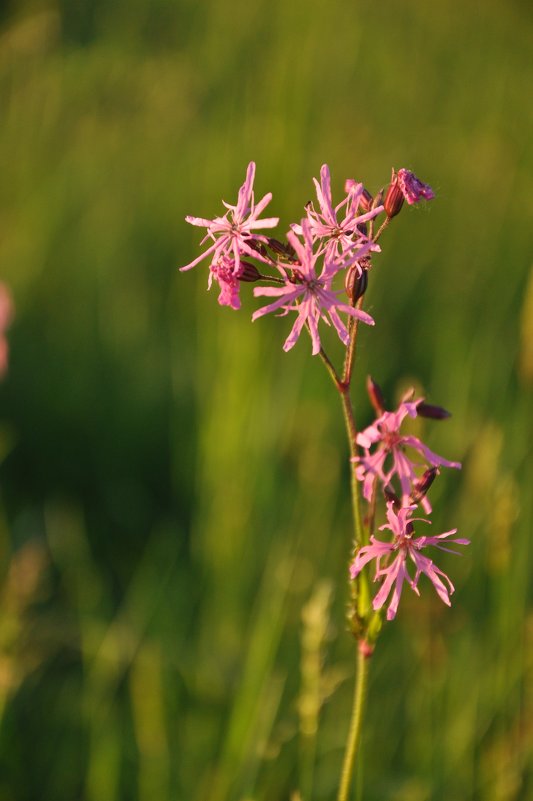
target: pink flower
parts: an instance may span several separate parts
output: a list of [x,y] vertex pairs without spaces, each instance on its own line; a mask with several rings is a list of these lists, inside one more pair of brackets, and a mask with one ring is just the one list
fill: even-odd
[[317,277],[315,265],[320,253],[313,253],[313,240],[309,220],[303,219],[301,225],[304,241],[303,245],[291,230],[287,235],[288,240],[296,252],[298,263],[291,265],[292,277],[288,277],[281,267],[285,280],[285,286],[256,287],[253,294],[257,297],[261,296],[276,297],[275,301],[257,310],[252,316],[252,320],[282,308],[285,314],[291,311],[297,311],[297,318],[283,348],[286,352],[293,347],[297,340],[303,327],[307,322],[311,334],[313,355],[318,354],[321,346],[318,330],[318,323],[321,318],[329,325],[331,321],[343,343],[347,345],[349,341],[349,332],[339,316],[339,312],[344,312],[370,325],[375,325],[371,316],[340,301],[338,296],[341,292],[331,291],[331,282],[336,272],[343,267],[350,266],[355,260],[368,252],[373,243],[368,243],[344,264],[325,261],[321,274]]
[[[393,534],[393,542],[384,542],[372,536],[370,545],[364,546],[358,551],[350,569],[351,579],[355,578],[367,563],[375,558],[376,566],[375,581],[382,581],[381,587],[373,600],[373,607],[376,611],[384,605],[392,590],[392,597],[387,610],[387,620],[393,619],[397,612],[404,580],[419,596],[418,583],[421,573],[426,574],[432,583],[438,595],[445,604],[451,606],[449,595],[454,592],[454,587],[448,576],[435,565],[431,559],[419,552],[425,547],[432,546],[444,551],[455,552],[441,544],[441,541],[456,533],[457,528],[435,536],[413,538],[413,522],[410,518],[415,506],[404,507],[395,512],[393,502],[388,502],[387,507],[387,515],[388,523],[381,526],[380,530],[389,529]],[[414,578],[409,575],[407,564],[407,557],[414,563],[416,570]],[[469,539],[454,539],[449,541],[461,545],[469,545]],[[390,562],[389,558],[393,554],[398,554]],[[386,565],[382,567],[382,561],[387,561]],[[431,522],[421,518],[417,519],[426,522]]]
[[10,294],[5,285],[0,282],[0,379],[5,374],[8,364],[8,343],[5,336],[5,332],[11,322],[13,314],[13,306]]
[[[359,214],[359,207],[363,201],[364,191],[363,184],[352,181],[347,181],[347,196],[334,208],[332,201],[330,172],[328,165],[324,164],[321,168],[320,183],[313,178],[320,210],[316,211],[310,202],[307,207],[307,216],[313,238],[324,240],[324,254],[327,261],[338,259],[343,260],[356,248],[368,242],[367,238],[358,226],[375,217],[383,210],[383,206],[379,206],[365,213]],[[293,225],[293,229],[297,234],[302,235],[301,225]],[[338,214],[344,209],[344,218],[338,221]],[[379,245],[372,245],[371,250],[380,251]]]
[[[357,479],[363,482],[363,495],[367,501],[371,500],[376,478],[380,479],[384,488],[390,486],[392,478],[396,475],[400,483],[402,500],[406,502],[418,480],[417,471],[424,470],[429,466],[461,469],[461,463],[446,460],[433,452],[416,437],[398,433],[405,416],[417,417],[417,407],[423,403],[423,398],[413,401],[408,400],[413,396],[413,389],[405,395],[396,412],[385,412],[378,417],[374,423],[358,434],[356,440],[358,445],[365,449],[365,455],[361,457],[354,457],[353,461],[357,463],[355,470]],[[423,459],[422,463],[415,463],[405,453],[406,446],[420,453]],[[426,513],[431,513],[431,505],[425,496],[420,502]],[[387,469],[384,465],[390,456],[392,463]],[[378,446],[371,455],[370,450],[374,445]]]
[[191,269],[209,255],[213,253],[212,264],[218,264],[223,256],[233,260],[235,274],[239,271],[241,253],[245,253],[264,261],[264,259],[253,246],[254,242],[265,242],[267,237],[254,233],[255,229],[262,228],[274,228],[278,223],[278,218],[265,218],[261,220],[257,219],[273,197],[271,193],[266,194],[256,205],[254,201],[253,184],[255,173],[255,162],[249,162],[245,183],[240,187],[237,204],[233,206],[223,202],[228,210],[223,217],[217,217],[212,220],[189,216],[184,219],[193,225],[207,228],[207,233],[202,242],[212,238],[213,242],[204,253],[188,264],[180,268],[182,271]]
[[421,181],[410,171],[402,167],[397,174],[398,185],[404,197],[410,205],[417,203],[422,199],[431,200],[435,197],[434,193],[431,187]]
[[208,288],[211,288],[213,279],[219,284],[220,292],[218,299],[218,303],[222,306],[229,306],[235,310],[239,310],[241,306],[239,292],[240,286],[239,277],[243,270],[242,265],[239,266],[239,271],[235,274],[234,267],[234,262],[226,256],[221,256],[218,263],[211,264]]

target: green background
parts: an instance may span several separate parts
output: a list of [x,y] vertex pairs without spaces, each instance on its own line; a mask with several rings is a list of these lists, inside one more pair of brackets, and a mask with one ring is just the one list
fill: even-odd
[[351,699],[355,648],[344,623],[350,532],[347,454],[340,406],[321,364],[304,338],[288,355],[281,352],[290,319],[249,320],[256,303],[245,287],[242,313],[218,307],[215,292],[206,293],[206,264],[184,274],[176,269],[196,257],[201,231],[185,224],[184,215],[214,216],[235,199],[249,160],[257,161],[256,196],[272,190],[281,233],[303,213],[322,163],[330,164],[337,199],[346,177],[358,178],[373,192],[388,181],[391,167],[409,167],[435,188],[437,199],[423,207],[405,208],[384,237],[366,299],[377,326],[362,333],[354,392],[361,426],[372,419],[363,384],[369,371],[382,386],[391,407],[409,384],[454,413],[450,420],[425,426],[428,445],[464,467],[442,476],[432,491],[434,533],[455,527],[473,542],[461,557],[443,554],[440,563],[458,587],[450,610],[440,603],[426,581],[420,599],[406,590],[395,622],[385,626],[372,665],[361,771],[365,801],[523,801],[533,792],[533,615],[531,609],[533,282],[530,263],[531,183],[531,13],[526,3],[493,0],[462,2],[307,0],[149,0],[11,1],[0,5],[0,279],[10,286],[16,307],[8,374],[0,388],[0,801],[281,801],[300,789],[304,801],[335,798]]

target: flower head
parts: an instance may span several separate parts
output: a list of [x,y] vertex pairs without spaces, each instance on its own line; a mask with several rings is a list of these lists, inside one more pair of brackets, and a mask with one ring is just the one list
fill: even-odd
[[[320,183],[314,178],[319,210],[315,210],[313,204],[309,203],[307,207],[307,216],[311,233],[314,239],[319,239],[323,242],[326,261],[343,260],[355,249],[368,241],[364,233],[360,230],[359,226],[375,217],[383,210],[382,206],[360,213],[361,206],[366,205],[366,194],[363,184],[352,181],[347,181],[347,195],[337,206],[333,206],[331,188],[331,178],[328,165],[324,164],[320,172]],[[297,234],[302,235],[302,229],[300,225],[296,225],[292,227]],[[379,246],[375,245],[370,249],[379,250]]]
[[404,197],[410,205],[417,203],[422,199],[430,200],[434,199],[435,195],[431,187],[423,182],[412,172],[402,167],[397,174],[398,185]]
[[[395,511],[393,502],[388,502],[387,507],[387,522],[379,530],[389,529],[393,536],[392,542],[384,542],[372,536],[370,544],[359,549],[350,568],[351,579],[355,579],[366,564],[375,559],[376,563],[375,581],[382,581],[381,587],[373,600],[373,607],[376,611],[384,605],[392,592],[392,597],[387,610],[387,620],[393,619],[397,612],[404,581],[419,595],[418,582],[422,573],[428,576],[441,600],[450,607],[450,596],[454,591],[454,587],[448,576],[434,564],[430,558],[422,554],[421,550],[429,546],[455,553],[441,542],[457,532],[457,528],[434,536],[414,538],[413,520],[411,516],[416,506],[407,506]],[[447,541],[462,545],[468,545],[470,540],[457,538]],[[408,570],[408,557],[415,566],[415,574],[412,578]],[[417,519],[429,523],[424,518]]]
[[307,322],[311,334],[313,355],[319,354],[321,345],[318,330],[318,325],[320,318],[329,325],[331,321],[343,343],[347,345],[349,341],[348,331],[338,313],[344,312],[370,325],[374,324],[372,317],[366,313],[340,301],[338,296],[340,292],[332,291],[331,286],[333,276],[342,268],[351,264],[369,250],[373,243],[368,243],[358,252],[357,257],[352,256],[345,264],[325,260],[322,272],[317,276],[315,266],[320,253],[313,253],[313,238],[309,221],[304,219],[300,225],[304,241],[303,244],[291,230],[287,235],[290,244],[295,250],[298,262],[291,266],[291,277],[281,268],[285,281],[283,286],[258,287],[253,290],[256,297],[262,296],[275,297],[274,301],[256,311],[252,316],[252,320],[279,309],[283,309],[283,314],[293,311],[297,311],[297,318],[290,333],[283,346],[285,351],[290,350],[296,342],[303,327]]
[[[363,494],[366,500],[371,500],[376,478],[381,480],[384,488],[390,487],[392,479],[396,475],[400,484],[402,498],[405,503],[418,483],[418,473],[430,466],[437,468],[441,466],[460,469],[461,463],[446,460],[433,452],[415,436],[400,434],[400,428],[404,419],[408,416],[415,418],[418,413],[417,409],[424,402],[423,398],[412,401],[413,390],[409,390],[395,412],[384,411],[369,427],[358,433],[356,441],[365,451],[364,456],[354,458],[357,479],[363,482]],[[422,458],[422,462],[413,462],[406,454],[406,447],[417,451]],[[421,504],[427,514],[431,512],[431,506],[427,497],[422,497]],[[375,445],[375,451],[370,452]]]
[[266,237],[255,233],[255,229],[275,227],[278,223],[278,218],[257,219],[273,197],[269,192],[255,205],[254,198],[253,185],[255,174],[255,162],[249,162],[245,182],[240,188],[236,205],[224,204],[228,210],[222,217],[217,217],[212,220],[190,216],[185,217],[186,221],[193,225],[207,228],[207,233],[202,242],[211,239],[213,241],[204,253],[188,264],[179,269],[189,270],[209,255],[213,254],[211,265],[219,265],[222,257],[232,260],[234,273],[239,271],[241,254],[245,253],[264,261],[254,244],[258,242],[266,242]]
[[240,309],[240,300],[239,291],[240,287],[239,276],[242,272],[243,268],[241,264],[237,273],[234,272],[234,262],[222,254],[217,263],[210,264],[209,289],[214,279],[219,284],[220,292],[218,298],[219,305],[224,306],[228,306],[236,310]]

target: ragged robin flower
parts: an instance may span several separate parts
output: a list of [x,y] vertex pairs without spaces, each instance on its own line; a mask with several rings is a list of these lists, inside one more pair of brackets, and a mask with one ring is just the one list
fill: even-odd
[[341,268],[350,266],[354,261],[367,253],[372,246],[372,242],[367,243],[343,264],[333,261],[326,261],[319,276],[316,272],[316,263],[321,253],[313,253],[313,237],[308,219],[303,219],[301,225],[303,244],[292,230],[287,235],[290,245],[294,248],[298,261],[292,265],[290,275],[279,264],[278,266],[285,279],[284,285],[278,286],[256,287],[253,294],[257,297],[263,296],[277,298],[273,302],[257,310],[251,318],[255,320],[268,313],[281,309],[283,314],[293,311],[297,311],[297,318],[283,347],[286,352],[294,346],[305,324],[309,326],[312,342],[312,355],[319,354],[321,346],[318,328],[320,319],[334,326],[342,342],[347,345],[349,341],[349,333],[338,312],[343,312],[369,325],[374,325],[374,320],[369,314],[340,301],[338,295],[342,293],[331,290],[331,283],[334,276]]
[[[361,212],[361,208],[367,201],[365,190],[362,183],[347,182],[347,195],[338,205],[333,206],[331,187],[331,178],[328,164],[323,164],[320,173],[320,183],[314,178],[319,210],[315,210],[312,203],[307,204],[307,217],[313,238],[322,242],[326,261],[343,260],[355,249],[359,248],[368,241],[360,227],[383,211],[383,206]],[[293,229],[297,234],[302,235],[301,225],[293,225]],[[379,246],[375,245],[370,249],[379,251]]]
[[[392,542],[384,542],[372,536],[369,544],[359,549],[350,568],[350,573],[352,580],[357,577],[366,564],[376,559],[375,581],[382,581],[381,586],[373,600],[373,610],[380,610],[393,592],[387,611],[387,620],[392,620],[396,615],[404,582],[408,583],[415,593],[419,595],[418,583],[422,572],[430,579],[438,595],[444,603],[450,606],[450,596],[454,591],[454,587],[448,576],[427,556],[420,552],[427,547],[432,546],[446,552],[457,553],[446,546],[449,542],[461,545],[469,545],[469,540],[462,538],[446,539],[458,531],[455,529],[433,536],[414,537],[413,521],[417,520],[430,523],[423,518],[411,518],[416,506],[412,505],[401,508],[396,512],[394,503],[390,501],[387,505],[387,523],[380,527],[380,531],[389,529],[393,536]],[[415,572],[414,578],[408,572],[408,558],[414,564]]]
[[241,255],[246,254],[263,261],[264,259],[254,244],[268,242],[265,236],[255,233],[256,229],[276,227],[280,218],[269,218],[257,219],[273,197],[269,192],[255,205],[254,198],[253,185],[255,174],[255,162],[249,162],[245,182],[240,188],[236,206],[224,203],[228,211],[221,217],[216,217],[212,220],[191,216],[185,217],[186,221],[193,225],[207,228],[207,233],[202,242],[213,240],[208,249],[190,263],[180,268],[182,271],[189,270],[212,253],[212,265],[220,265],[222,257],[232,260],[234,273],[238,273],[240,268]]
[[[416,487],[420,472],[429,467],[445,467],[461,469],[460,463],[447,460],[433,452],[416,436],[400,434],[400,428],[404,419],[408,416],[415,418],[420,413],[418,408],[423,406],[424,399],[411,400],[414,390],[410,390],[403,398],[396,412],[384,411],[371,425],[357,434],[356,443],[365,450],[364,456],[354,457],[352,461],[356,463],[356,478],[363,482],[363,496],[369,502],[372,498],[376,481],[380,481],[384,489],[393,488],[392,481],[396,475],[400,485],[401,494],[404,504]],[[406,454],[406,449],[411,449],[422,457],[422,462],[415,462]],[[431,506],[427,497],[422,497],[421,504],[426,513],[431,513]]]

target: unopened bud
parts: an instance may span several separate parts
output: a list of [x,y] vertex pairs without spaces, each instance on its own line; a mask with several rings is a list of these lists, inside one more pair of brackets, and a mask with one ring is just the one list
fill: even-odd
[[363,187],[363,190],[359,199],[359,203],[361,207],[365,212],[369,211],[372,207],[373,201],[373,197],[367,189]]
[[395,173],[393,169],[391,181],[388,187],[385,195],[384,204],[385,211],[388,217],[392,218],[400,212],[404,202],[404,195],[400,187],[396,173]]
[[385,412],[385,406],[382,391],[379,385],[373,380],[371,376],[368,375],[366,385],[370,401],[377,415],[380,416]]
[[385,487],[383,491],[386,501],[392,502],[396,511],[401,508],[401,504],[400,500],[396,494],[389,488]]
[[414,484],[410,497],[410,501],[414,504],[418,504],[425,496],[439,472],[438,467],[433,467],[427,469],[419,479]]
[[383,201],[383,189],[381,189],[374,198],[372,202],[371,207],[372,210],[376,208],[381,205],[382,205]]
[[268,255],[265,247],[262,243],[252,239],[247,239],[246,244],[252,249],[260,253],[263,257],[267,257]]
[[296,253],[294,249],[291,245],[287,243],[283,243],[278,240],[274,238],[268,238],[268,245],[274,252],[283,257],[292,261],[296,261]]
[[423,402],[417,405],[417,415],[423,417],[427,418],[440,420],[445,419],[451,416],[451,413],[446,410],[442,407],[425,403]]
[[357,262],[346,271],[345,286],[346,292],[353,306],[363,295],[366,291],[368,284],[368,273],[367,269],[363,269]]
[[255,265],[251,263],[242,261],[241,260],[240,265],[241,269],[237,277],[240,281],[247,282],[254,282],[260,279],[261,275],[259,271]]

